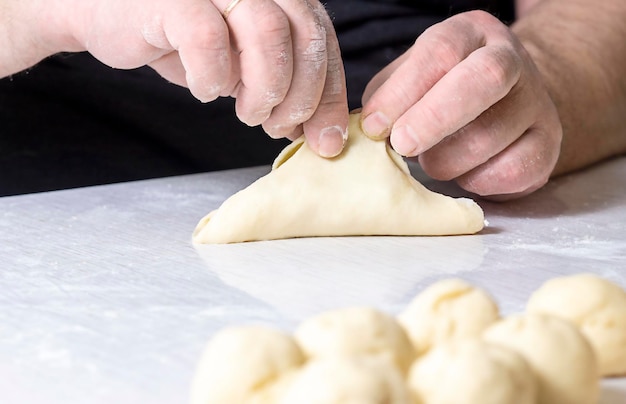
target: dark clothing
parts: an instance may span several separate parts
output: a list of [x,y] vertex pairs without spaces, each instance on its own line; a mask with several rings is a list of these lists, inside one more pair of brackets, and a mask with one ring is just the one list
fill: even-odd
[[[113,69],[103,65],[86,53],[56,55],[47,59],[30,69],[0,81],[0,196],[148,178],[268,164],[285,145],[285,140],[271,140],[259,127],[249,128],[235,119],[233,99],[223,99],[207,104],[195,100],[186,89],[168,83],[148,67],[125,71]],[[351,109],[360,106],[360,97],[365,86],[374,74],[409,48],[419,34],[429,26],[461,11],[480,8],[491,12],[505,21],[513,21],[513,2],[493,0],[424,1],[412,0],[327,0],[326,5],[335,23],[345,64]]]
[[360,106],[360,98],[369,80],[380,70],[403,53],[414,43],[416,38],[428,27],[458,13],[475,9],[482,9],[490,12],[505,22],[512,22],[514,18],[513,1],[493,0],[340,0],[328,0],[326,3],[338,35],[346,72],[350,107],[355,108]]
[[0,82],[0,195],[30,192],[215,170],[265,164],[281,149],[285,142],[272,140],[258,128],[249,128],[235,119],[233,100],[227,99],[204,105],[192,97],[187,89],[169,84],[148,67],[129,71],[114,70],[101,64],[86,53],[51,57],[31,70]]

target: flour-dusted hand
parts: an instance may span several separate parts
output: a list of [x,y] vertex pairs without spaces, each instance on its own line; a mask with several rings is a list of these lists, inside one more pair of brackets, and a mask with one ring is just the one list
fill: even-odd
[[324,8],[318,0],[275,0],[282,8],[289,19],[294,52],[293,73],[289,89],[283,101],[273,109],[271,116],[262,124],[265,131],[273,137],[287,137],[294,139],[304,133],[311,148],[322,156],[331,157],[339,153],[347,139],[348,111],[345,77],[338,41],[331,21]]
[[169,81],[188,88],[195,97],[206,103],[222,95],[235,97],[237,117],[250,126],[262,125],[272,137],[295,137],[304,131],[311,147],[324,156],[332,156],[341,152],[348,122],[348,111],[345,82],[338,43],[329,17],[318,0],[241,0],[235,3],[231,0],[56,0],[49,2],[22,2],[7,0],[0,5],[3,12],[0,43],[4,49],[0,53],[0,76],[5,76],[31,66],[47,56],[63,51],[87,51],[102,62],[112,67],[126,69],[149,65]]
[[370,82],[363,97],[362,127],[372,137],[390,136],[391,144],[403,156],[417,156],[425,172],[436,179],[455,180],[464,188],[477,194],[504,197],[520,196],[532,192],[546,183],[557,161],[562,134],[562,129],[557,110],[532,59],[508,27],[489,14],[481,11],[473,11],[454,16],[426,30],[410,50],[383,70]]

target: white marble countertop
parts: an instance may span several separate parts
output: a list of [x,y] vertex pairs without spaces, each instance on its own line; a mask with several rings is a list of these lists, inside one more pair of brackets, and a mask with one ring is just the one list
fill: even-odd
[[[556,180],[531,197],[504,205],[482,202],[490,227],[476,236],[422,238],[408,237],[317,238],[203,247],[196,251],[189,241],[195,223],[227,197],[269,170],[265,167],[161,179],[38,194],[0,198],[0,402],[5,403],[141,403],[164,404],[186,402],[190,380],[202,348],[214,331],[224,326],[247,323],[263,323],[290,330],[303,318],[327,309],[353,305],[371,305],[394,314],[426,286],[439,279],[456,276],[488,289],[496,298],[505,314],[521,311],[530,293],[548,278],[564,274],[593,271],[626,287],[626,157]],[[626,404],[626,378],[605,381],[602,404]],[[429,188],[451,194],[461,194],[453,185],[426,180],[417,174]]]

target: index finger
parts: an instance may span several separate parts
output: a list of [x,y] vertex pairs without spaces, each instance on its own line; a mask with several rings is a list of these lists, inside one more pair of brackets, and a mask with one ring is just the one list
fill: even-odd
[[[425,121],[439,121],[442,125],[457,126],[449,122],[458,121],[458,116],[447,115],[451,112],[468,110],[466,103],[473,99],[476,86],[465,94],[461,94],[462,89],[471,84],[468,73],[477,68],[480,60],[480,54],[469,57],[489,43],[493,43],[493,31],[503,25],[494,17],[484,12],[471,12],[455,16],[426,30],[416,41],[415,45],[404,55],[372,80],[365,94],[370,98],[365,100],[362,116],[362,125],[365,132],[372,137],[387,137],[393,129],[404,128],[409,122],[421,124]],[[449,132],[449,128],[429,128],[427,134],[440,137],[442,133]],[[422,110],[422,116],[409,117],[404,115],[412,108]],[[452,105],[444,111],[435,103],[438,99],[443,104],[447,99]],[[437,84],[445,77],[448,83]],[[499,99],[504,95],[499,93],[494,99]],[[478,76],[482,74],[477,70],[473,76]],[[414,152],[404,147],[403,152]],[[461,69],[455,67],[465,64],[465,68]],[[379,86],[375,90],[371,91],[371,86]],[[430,94],[438,86],[437,91]]]
[[415,156],[433,147],[446,137],[454,133],[471,122],[509,93],[520,76],[519,62],[516,54],[506,47],[485,47],[476,51],[454,68],[438,82],[414,105],[395,122],[391,132],[391,141],[395,150],[406,156]]

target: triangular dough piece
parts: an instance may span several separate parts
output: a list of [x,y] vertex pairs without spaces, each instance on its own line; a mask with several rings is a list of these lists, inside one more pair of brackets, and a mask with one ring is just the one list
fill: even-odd
[[227,243],[300,237],[376,235],[451,235],[476,233],[484,227],[483,210],[472,200],[465,198],[456,199],[430,191],[412,177],[405,161],[384,141],[375,141],[364,135],[360,128],[358,113],[350,116],[349,137],[344,150],[338,157],[327,159],[319,156],[310,149],[301,137],[282,151],[274,162],[271,172],[225,201],[218,210],[211,212],[200,221],[193,235],[193,243]]

